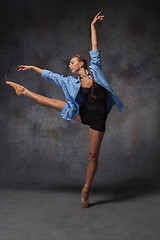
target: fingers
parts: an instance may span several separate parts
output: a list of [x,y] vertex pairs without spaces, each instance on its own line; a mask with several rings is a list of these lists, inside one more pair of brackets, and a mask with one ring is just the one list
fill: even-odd
[[18,71],[24,71],[25,67],[24,68],[21,64],[21,67],[19,66],[17,66],[21,68],[18,69]]
[[96,18],[105,17],[103,16],[99,16],[101,12],[101,11],[94,17]]
[[22,67],[27,65],[18,65],[18,67]]
[[98,17],[101,12],[101,11],[95,16]]
[[18,71],[22,71],[22,70],[24,66],[25,65],[19,65],[17,66],[21,68],[18,69]]
[[95,16],[95,17],[93,21],[93,22],[97,23],[96,22],[103,20],[104,16],[105,15],[100,15],[101,11]]
[[97,20],[101,20],[99,21],[103,20],[104,16],[99,16]]
[[100,21],[104,19],[102,18],[105,16],[100,16],[96,18],[92,21],[95,23]]
[[18,65],[18,67],[21,67],[17,70],[20,71],[24,71],[29,69],[29,66],[25,65]]

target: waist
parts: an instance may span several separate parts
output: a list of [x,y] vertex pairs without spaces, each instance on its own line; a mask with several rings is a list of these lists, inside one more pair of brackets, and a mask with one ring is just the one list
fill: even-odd
[[89,114],[93,116],[95,116],[95,114],[98,114],[100,116],[106,116],[107,114],[107,106],[104,110],[103,108],[103,111],[101,111],[98,109],[89,108],[88,106],[83,105],[79,107],[79,111],[81,111],[82,113],[82,111]]
[[84,108],[88,109],[94,112],[105,114],[107,110],[107,101],[100,101],[88,99],[89,100],[86,100],[84,104],[83,103]]

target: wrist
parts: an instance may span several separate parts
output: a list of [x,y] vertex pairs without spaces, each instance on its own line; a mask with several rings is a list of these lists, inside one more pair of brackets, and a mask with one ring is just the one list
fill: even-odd
[[91,23],[91,28],[94,27],[95,27],[95,23]]

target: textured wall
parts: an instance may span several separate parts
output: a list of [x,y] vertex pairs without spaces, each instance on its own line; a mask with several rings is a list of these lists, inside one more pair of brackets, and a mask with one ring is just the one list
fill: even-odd
[[101,10],[105,17],[97,26],[98,39],[101,52],[101,60],[104,73],[108,81],[124,104],[124,110],[121,116],[115,105],[107,118],[106,131],[101,148],[99,160],[99,167],[93,182],[123,181],[136,178],[149,178],[158,179],[160,171],[159,156],[159,107],[158,42],[159,38],[158,31],[158,1],[138,0],[130,1],[124,0],[72,1],[57,0],[35,1],[4,1],[0,3],[0,58],[1,63],[0,108],[0,135],[1,139],[0,150],[0,183],[22,182],[26,183],[31,182],[53,183],[58,182],[84,182],[88,160],[89,138],[89,127],[74,121],[68,121],[61,118],[60,113],[55,110],[43,107],[24,96],[17,96],[12,88],[5,86],[5,73],[7,78],[23,85],[34,92],[53,98],[66,100],[61,89],[42,79],[35,72],[17,72],[17,64],[35,65],[67,76],[71,74],[68,65],[72,56],[77,53],[86,56],[89,62],[89,53],[91,49],[90,36],[90,24],[94,16]]

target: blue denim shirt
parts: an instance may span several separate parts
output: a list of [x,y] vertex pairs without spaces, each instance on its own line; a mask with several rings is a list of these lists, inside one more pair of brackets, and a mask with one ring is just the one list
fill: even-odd
[[[78,93],[81,86],[80,78],[78,75],[78,79],[72,76],[68,76],[66,77],[63,75],[57,74],[45,69],[43,69],[41,76],[44,80],[45,79],[59,87],[61,87],[65,95],[67,103],[64,106],[61,112],[61,116],[62,118],[67,120],[71,120],[78,115],[79,111],[79,107],[84,103],[84,100],[82,96]],[[107,113],[109,113],[110,112],[113,105],[116,104],[117,107],[120,113],[122,113],[123,107],[123,105],[119,98],[118,98],[116,94],[107,81],[102,71],[102,68],[100,58],[100,49],[95,49],[97,50],[93,50],[89,51],[91,59],[89,67],[92,73],[93,73],[94,81],[102,86],[106,89],[107,99],[106,107],[107,109]],[[89,78],[92,79],[88,71],[86,69]]]

